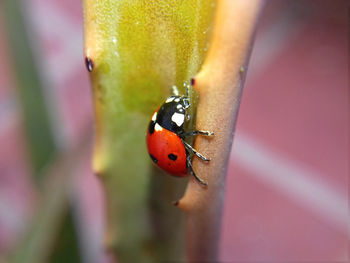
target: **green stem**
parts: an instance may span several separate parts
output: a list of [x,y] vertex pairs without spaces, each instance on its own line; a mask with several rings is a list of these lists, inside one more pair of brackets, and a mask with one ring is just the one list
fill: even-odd
[[86,60],[90,66],[94,96],[96,127],[94,162],[94,171],[101,177],[106,193],[108,226],[106,230],[106,246],[114,252],[120,262],[155,262],[183,257],[183,249],[172,249],[176,247],[183,247],[184,241],[178,243],[179,237],[173,237],[183,232],[181,212],[172,207],[171,202],[177,200],[184,191],[184,183],[153,172],[150,160],[146,150],[145,135],[148,122],[152,114],[168,95],[172,85],[177,85],[184,94],[183,84],[196,74],[205,57],[216,0],[205,1],[191,0],[184,1],[162,0],[153,1],[145,0],[130,1],[126,0],[84,0],[85,30],[85,50]]

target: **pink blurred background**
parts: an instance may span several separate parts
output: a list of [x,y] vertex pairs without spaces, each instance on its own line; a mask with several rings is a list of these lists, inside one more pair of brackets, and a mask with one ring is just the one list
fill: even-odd
[[[349,67],[349,1],[275,0],[267,3],[260,22],[247,76],[227,178],[226,196],[220,252],[222,262],[311,262],[349,262],[349,216],[348,212],[349,136]],[[40,68],[46,88],[45,95],[50,104],[56,140],[63,149],[80,137],[92,119],[91,93],[83,58],[82,14],[81,1],[55,0],[26,0],[25,5]],[[0,15],[0,139],[0,253],[10,248],[24,228],[36,205],[37,200],[31,177],[26,144],[16,94],[9,47],[4,31],[4,21]],[[80,230],[83,250],[88,251],[84,262],[103,262],[97,250],[100,238],[101,228],[102,193],[97,181],[91,174],[87,158],[80,166],[73,193],[78,197],[78,210],[85,223]]]

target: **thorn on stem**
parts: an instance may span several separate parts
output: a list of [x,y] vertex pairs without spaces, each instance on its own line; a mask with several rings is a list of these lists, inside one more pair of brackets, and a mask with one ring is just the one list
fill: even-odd
[[191,78],[191,85],[194,86],[195,84],[195,78]]
[[85,57],[85,63],[86,67],[89,72],[93,72],[92,71],[94,67],[94,64],[92,60],[88,57]]
[[99,172],[94,172],[94,175],[97,177],[102,177],[102,174]]

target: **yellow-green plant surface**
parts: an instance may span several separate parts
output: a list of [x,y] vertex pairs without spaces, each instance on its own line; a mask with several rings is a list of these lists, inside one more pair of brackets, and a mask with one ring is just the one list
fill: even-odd
[[174,259],[181,256],[183,241],[177,234],[183,231],[180,212],[170,205],[171,199],[179,198],[184,189],[184,184],[169,177],[155,175],[146,150],[145,139],[147,124],[152,113],[169,94],[172,85],[176,85],[184,92],[183,84],[197,73],[204,59],[208,46],[216,0],[84,0],[85,50],[86,61],[89,67],[93,89],[96,125],[93,170],[101,177],[106,193],[108,220],[105,238],[107,248],[114,252],[121,262],[156,262],[161,259]]

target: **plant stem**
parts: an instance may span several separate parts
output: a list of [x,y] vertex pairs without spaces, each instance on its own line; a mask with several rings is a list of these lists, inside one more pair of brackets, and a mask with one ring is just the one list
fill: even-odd
[[94,93],[94,99],[96,127],[93,166],[94,170],[100,177],[106,192],[107,212],[107,224],[105,238],[106,248],[116,256],[119,262],[156,262],[181,258],[181,249],[172,249],[181,246],[184,242],[178,242],[180,232],[173,229],[183,229],[181,225],[183,213],[172,206],[171,202],[177,199],[184,189],[183,183],[154,172],[151,162],[146,150],[145,137],[148,122],[152,114],[169,94],[172,86],[176,84],[184,95],[184,83],[197,73],[204,60],[208,43],[216,0],[203,1],[193,0],[180,1],[168,0],[151,1],[147,0],[103,0],[99,1],[84,0],[85,48],[86,61],[89,70]]
[[197,112],[197,129],[214,131],[215,135],[211,138],[198,137],[194,147],[207,156],[211,157],[210,164],[206,164],[196,159],[193,162],[194,169],[208,184],[208,188],[203,188],[192,178],[184,196],[179,202],[179,207],[187,211],[187,254],[189,262],[204,260],[214,261],[218,260],[218,249],[221,225],[221,219],[225,186],[225,179],[233,138],[246,70],[242,72],[242,67],[246,69],[251,51],[252,42],[259,15],[264,1],[260,0],[253,0],[249,1],[243,0],[219,0],[218,4],[210,51],[201,70],[197,75],[195,88],[199,95],[199,100]]

